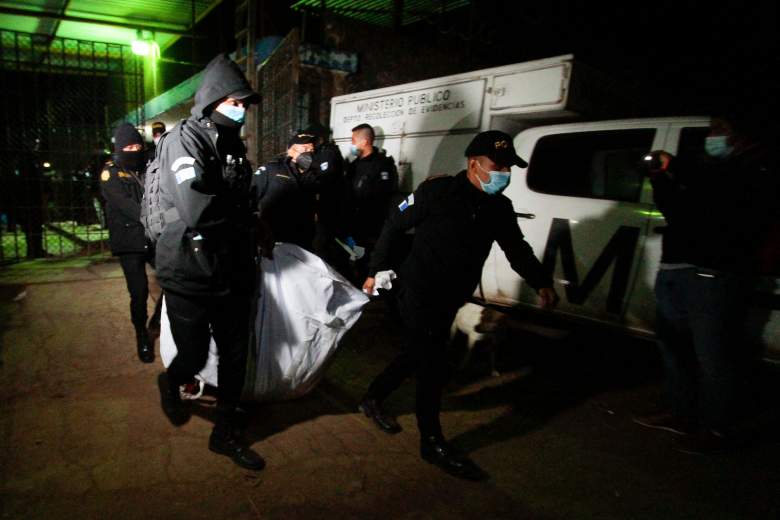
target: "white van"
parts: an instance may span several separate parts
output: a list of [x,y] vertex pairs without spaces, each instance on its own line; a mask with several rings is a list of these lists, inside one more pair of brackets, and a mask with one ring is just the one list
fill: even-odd
[[[575,62],[571,55],[455,75],[332,98],[331,122],[334,138],[344,153],[348,153],[352,127],[367,122],[376,128],[379,145],[398,162],[402,190],[411,191],[428,176],[443,173],[453,174],[465,168],[464,149],[475,134],[488,129],[499,129],[513,135],[517,153],[531,164],[527,169],[513,168],[512,181],[504,193],[512,200],[522,230],[538,258],[552,270],[561,301],[556,313],[565,317],[594,321],[644,335],[653,334],[655,314],[653,287],[661,255],[661,230],[666,222],[652,202],[652,188],[638,163],[649,150],[663,149],[678,155],[700,153],[710,122],[706,116],[581,122],[586,117],[613,112],[609,107],[631,107],[633,102],[624,92],[610,90],[611,83],[597,73]],[[536,306],[536,295],[512,269],[497,244],[486,262],[477,296],[492,304]],[[780,295],[780,278],[763,280],[764,303],[752,313],[766,346],[780,353],[780,312],[775,303]]]

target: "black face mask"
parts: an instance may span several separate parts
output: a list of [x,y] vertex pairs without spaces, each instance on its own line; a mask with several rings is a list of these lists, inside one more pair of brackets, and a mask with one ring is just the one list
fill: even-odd
[[300,154],[297,158],[295,162],[299,169],[303,171],[307,170],[311,167],[313,160],[313,154],[309,152],[305,152]]
[[139,173],[143,168],[145,163],[145,155],[144,151],[120,151],[116,153],[117,163],[124,169]]
[[243,124],[233,120],[221,113],[216,110],[214,110],[209,114],[209,118],[216,124],[223,127],[236,130],[240,129]]

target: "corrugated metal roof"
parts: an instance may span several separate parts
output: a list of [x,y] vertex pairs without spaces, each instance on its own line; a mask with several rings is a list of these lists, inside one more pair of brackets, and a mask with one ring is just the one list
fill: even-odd
[[[29,32],[67,38],[128,44],[135,38],[137,29],[149,29],[143,37],[151,37],[153,31],[155,40],[163,48],[176,40],[178,34],[187,31],[191,25],[193,0],[110,0],[0,0],[0,29]],[[194,0],[195,18],[197,21],[223,0]],[[64,15],[65,19],[58,20],[42,14]],[[94,20],[92,23],[81,19]]]
[[[321,11],[324,2],[326,10],[346,17],[377,25],[388,27],[394,26],[394,0],[327,0],[323,2],[319,0],[300,0],[290,7],[299,11]],[[404,0],[401,24],[406,25],[412,24],[437,13],[447,12],[470,4],[471,0]]]

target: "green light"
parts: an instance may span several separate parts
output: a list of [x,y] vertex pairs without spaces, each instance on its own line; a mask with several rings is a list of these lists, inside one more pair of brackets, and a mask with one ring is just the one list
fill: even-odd
[[152,47],[149,41],[139,40],[134,40],[131,45],[132,51],[135,54],[141,56],[148,56],[150,53]]

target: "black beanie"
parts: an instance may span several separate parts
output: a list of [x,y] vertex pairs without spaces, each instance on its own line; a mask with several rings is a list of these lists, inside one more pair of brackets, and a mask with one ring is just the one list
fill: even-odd
[[141,135],[135,127],[129,123],[125,122],[117,127],[114,132],[114,141],[115,151],[121,151],[126,146],[133,144],[139,144],[143,145],[143,140]]

